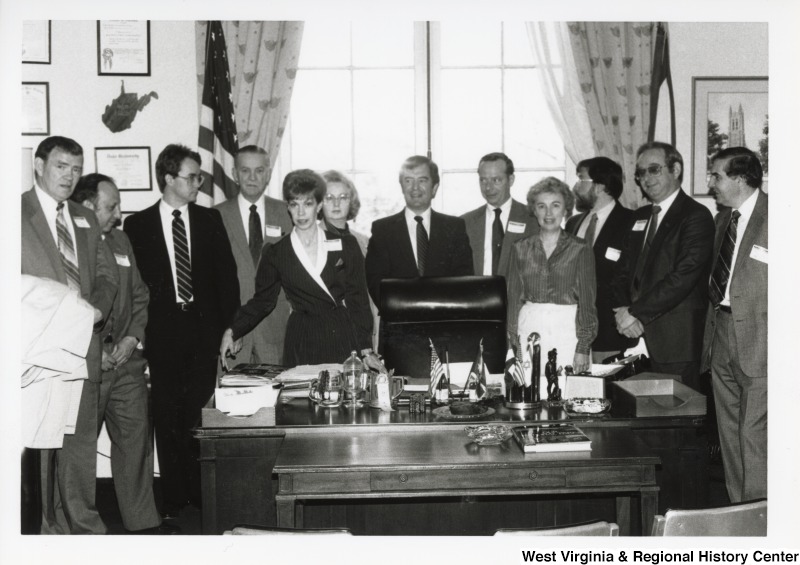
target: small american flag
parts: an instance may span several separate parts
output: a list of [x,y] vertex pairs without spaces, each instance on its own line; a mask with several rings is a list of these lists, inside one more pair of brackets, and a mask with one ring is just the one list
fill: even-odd
[[511,378],[519,386],[524,386],[524,373],[522,365],[519,359],[514,353],[513,349],[509,348],[507,355],[505,366],[505,375]]
[[431,349],[430,384],[429,392],[433,395],[439,382],[444,376],[444,370],[432,340],[429,337],[429,339]]
[[478,355],[471,368],[467,381],[467,388],[471,388],[471,382],[474,382],[477,398],[481,399],[485,397],[488,391],[486,384],[486,376],[485,365],[483,359],[483,349],[482,338],[479,345],[479,350]]
[[234,156],[238,148],[238,142],[226,47],[221,22],[209,20],[207,34],[206,61],[198,143],[202,164],[202,171],[204,182],[198,197],[198,204],[210,206],[235,196],[238,190],[235,182],[230,176],[234,166]]

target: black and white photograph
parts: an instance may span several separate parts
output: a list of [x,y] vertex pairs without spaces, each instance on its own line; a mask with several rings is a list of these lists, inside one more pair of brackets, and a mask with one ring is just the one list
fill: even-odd
[[[799,449],[793,440],[796,286],[800,280],[789,190],[791,151],[800,123],[796,107],[799,8],[779,0],[681,5],[487,2],[245,1],[187,3],[147,0],[124,7],[79,0],[70,6],[44,0],[17,7],[0,0],[0,72],[23,83],[2,86],[3,146],[20,192],[20,214],[7,206],[2,353],[8,378],[0,396],[0,419],[7,456],[0,468],[0,562],[187,562],[471,563],[780,563],[800,560],[796,521]],[[773,273],[769,273],[769,231],[774,239]]]

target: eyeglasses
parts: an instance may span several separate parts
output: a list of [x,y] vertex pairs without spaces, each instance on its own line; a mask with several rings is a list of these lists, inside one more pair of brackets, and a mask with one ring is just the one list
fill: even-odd
[[204,177],[199,174],[190,174],[186,176],[175,175],[176,178],[180,178],[185,180],[191,184],[198,186],[202,186],[204,182]]
[[637,180],[643,179],[647,175],[652,176],[656,176],[660,175],[662,170],[664,166],[659,164],[654,164],[649,166],[644,169],[636,168],[634,176]]
[[342,194],[338,196],[335,196],[331,194],[327,194],[323,197],[326,204],[332,204],[338,201],[340,205],[350,200],[350,195],[346,194]]

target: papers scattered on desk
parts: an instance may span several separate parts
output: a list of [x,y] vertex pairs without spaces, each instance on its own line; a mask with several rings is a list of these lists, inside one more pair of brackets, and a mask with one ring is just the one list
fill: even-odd
[[617,372],[622,369],[623,365],[615,364],[591,364],[591,375],[597,377],[601,377],[608,376]]
[[591,440],[576,426],[569,424],[543,424],[541,425],[519,426],[512,428],[512,433],[523,451],[527,453],[573,451],[591,451]]
[[274,384],[275,378],[284,368],[280,366],[265,364],[246,364],[242,363],[234,367],[221,376],[220,381],[220,386],[225,387],[261,386]]
[[342,370],[342,364],[320,364],[318,365],[302,365],[289,369],[283,371],[275,377],[275,381],[284,384],[283,393],[284,398],[304,398],[308,396],[310,385],[313,380],[317,379],[319,374],[322,370],[326,370],[330,372],[338,372]]
[[262,387],[233,387],[217,388],[215,392],[215,405],[216,409],[231,416],[249,416],[264,408],[272,412],[271,422],[266,425],[274,425],[274,408],[281,392],[280,388]]

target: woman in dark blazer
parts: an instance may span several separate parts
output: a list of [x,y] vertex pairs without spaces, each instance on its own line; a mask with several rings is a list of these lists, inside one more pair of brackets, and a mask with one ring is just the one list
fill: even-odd
[[371,349],[372,321],[364,271],[364,260],[354,236],[325,231],[316,221],[326,190],[325,181],[313,171],[305,169],[288,173],[283,184],[283,194],[294,224],[292,232],[276,243],[264,247],[256,276],[256,288],[254,297],[240,308],[221,342],[220,353],[223,360],[228,352],[235,354],[241,346],[240,338],[253,329],[275,306],[279,292],[282,287],[292,309],[287,326],[284,347],[284,361],[288,366],[343,362],[354,349],[364,354],[369,365],[380,367],[380,362]]

